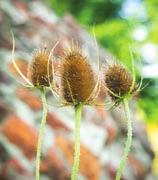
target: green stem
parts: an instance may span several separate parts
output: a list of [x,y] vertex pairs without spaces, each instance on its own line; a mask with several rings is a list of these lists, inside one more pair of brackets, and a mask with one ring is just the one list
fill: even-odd
[[74,155],[74,159],[72,171],[71,180],[76,180],[77,178],[79,166],[80,154],[80,125],[81,115],[83,107],[83,106],[84,105],[80,104],[76,106],[75,109],[75,142]]
[[124,150],[122,159],[119,166],[116,176],[116,180],[120,180],[121,176],[123,172],[124,167],[125,167],[128,156],[128,152],[129,153],[132,142],[132,124],[130,116],[129,108],[128,103],[128,99],[125,98],[123,101],[125,112],[126,117],[127,121],[128,129],[127,138]]
[[35,172],[36,180],[40,180],[40,162],[41,152],[43,141],[45,129],[46,120],[47,116],[47,105],[45,93],[45,89],[43,89],[45,88],[41,89],[41,96],[43,107],[43,113],[42,120],[40,126],[38,140],[37,148],[36,159],[36,168]]

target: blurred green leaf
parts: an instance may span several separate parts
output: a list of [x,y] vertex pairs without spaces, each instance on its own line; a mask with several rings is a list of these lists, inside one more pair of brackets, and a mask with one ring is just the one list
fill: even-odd
[[108,19],[114,17],[115,17],[118,15],[118,11],[120,10],[124,0],[111,0],[113,1],[105,0],[81,0],[83,1],[75,0],[47,0],[48,4],[53,8],[58,15],[63,15],[68,12],[75,16],[81,23],[88,26],[89,25],[97,24],[103,22]]
[[131,59],[129,51],[129,47],[132,43],[133,41],[131,37],[131,30],[127,22],[121,19],[114,19],[101,24],[97,25],[95,29],[96,36],[97,38],[104,47],[110,50],[110,52],[114,55],[125,64],[129,67],[130,67],[131,63]]

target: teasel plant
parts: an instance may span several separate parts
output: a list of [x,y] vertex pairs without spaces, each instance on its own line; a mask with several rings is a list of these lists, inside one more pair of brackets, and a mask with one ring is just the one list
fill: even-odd
[[145,85],[142,89],[142,76],[139,84],[136,83],[136,79],[134,63],[134,58],[133,53],[131,47],[129,48],[131,59],[132,72],[130,73],[124,66],[119,63],[115,63],[109,64],[105,71],[104,76],[104,87],[108,93],[111,98],[113,103],[112,107],[115,107],[121,105],[119,104],[123,104],[124,108],[127,125],[127,137],[125,145],[123,152],[123,155],[116,174],[116,180],[120,180],[122,174],[125,167],[128,156],[132,143],[132,123],[130,115],[129,100],[140,91],[145,87]]
[[63,106],[70,106],[74,107],[75,113],[75,127],[74,132],[75,136],[74,155],[73,164],[72,169],[71,180],[77,180],[80,160],[80,127],[83,108],[85,106],[90,106],[97,105],[97,101],[96,100],[100,90],[101,83],[99,74],[96,75],[90,63],[88,58],[83,52],[77,42],[72,41],[71,45],[67,48],[63,48],[63,55],[59,58],[60,60],[59,76],[59,89],[57,87],[55,88],[58,96],[60,100],[60,104]]
[[28,67],[27,77],[23,74],[16,63],[14,58],[15,46],[15,41],[13,32],[11,32],[12,38],[12,45],[13,43],[12,52],[12,62],[16,70],[21,77],[26,83],[27,84],[20,82],[23,86],[40,91],[42,104],[43,104],[43,112],[42,119],[40,124],[38,140],[37,144],[36,157],[35,174],[35,178],[36,180],[40,180],[40,161],[42,148],[46,122],[48,110],[47,102],[46,97],[46,93],[47,89],[50,89],[53,93],[56,91],[53,91],[54,87],[54,69],[52,61],[52,58],[53,52],[59,41],[57,41],[53,48],[49,51],[48,48],[44,47],[38,49],[34,51],[32,59]]

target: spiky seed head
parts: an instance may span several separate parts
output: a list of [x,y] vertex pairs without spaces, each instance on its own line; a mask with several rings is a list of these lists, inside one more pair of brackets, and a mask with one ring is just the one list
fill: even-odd
[[[28,68],[28,77],[34,86],[49,86],[49,82],[51,82],[53,77],[52,76],[52,63],[53,62],[49,61],[49,51],[45,48],[35,51],[33,58]],[[49,77],[48,75],[49,73]]]
[[65,56],[64,54],[63,59],[61,65],[61,81],[62,95],[65,100],[67,103],[71,103],[74,105],[81,103],[85,104],[88,99],[90,96],[95,86],[95,80],[93,71],[90,65],[87,60],[87,58],[80,52],[82,51],[77,48],[73,48],[69,51],[65,51]]
[[[115,65],[110,65],[107,69],[107,71],[105,75],[105,82],[108,89],[112,92],[118,96],[123,97],[127,94],[128,94],[132,85],[132,77],[126,69],[122,66],[118,64],[113,64]],[[111,98],[114,100],[119,99],[111,93],[110,94]]]

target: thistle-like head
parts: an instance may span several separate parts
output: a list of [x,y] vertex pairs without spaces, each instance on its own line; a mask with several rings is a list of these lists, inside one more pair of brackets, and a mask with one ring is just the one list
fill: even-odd
[[119,64],[113,64],[115,65],[110,65],[107,69],[107,70],[105,74],[105,84],[107,88],[108,92],[109,90],[109,95],[111,96],[112,100],[119,102],[125,97],[132,95],[132,92],[133,94],[135,90],[136,92],[136,86],[132,76],[128,71],[126,68]]
[[80,103],[84,104],[88,104],[93,100],[91,97],[96,83],[93,70],[87,59],[87,57],[83,55],[80,49],[76,47],[72,47],[70,50],[66,50],[61,63],[61,87],[63,99],[69,104],[76,105]]
[[43,49],[36,50],[34,54],[31,62],[28,68],[28,77],[32,84],[36,87],[46,87],[50,86],[50,82],[51,82],[53,77],[52,72],[52,62],[50,60],[50,52],[45,48],[41,48]]

